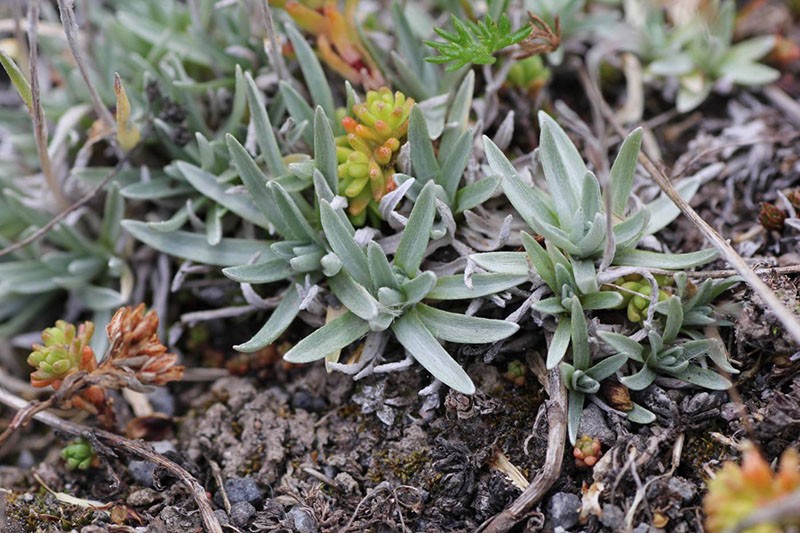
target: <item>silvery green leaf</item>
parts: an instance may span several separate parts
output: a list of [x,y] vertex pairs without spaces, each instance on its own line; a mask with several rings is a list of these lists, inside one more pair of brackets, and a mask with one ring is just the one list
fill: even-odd
[[367,334],[370,330],[368,323],[349,311],[345,314],[331,321],[304,338],[284,355],[284,360],[293,363],[304,363],[321,359],[332,353],[342,349]]
[[699,305],[706,305],[731,288],[741,282],[744,279],[737,275],[728,278],[724,280],[717,281],[713,283],[712,288],[710,292],[708,301],[698,302]]
[[626,354],[622,353],[618,353],[618,354],[602,359],[585,372],[587,375],[599,382],[613,375],[627,362],[628,358]]
[[[271,218],[274,213],[276,213],[277,207],[273,198],[267,187],[267,178],[247,151],[236,139],[233,135],[226,135],[225,140],[228,146],[228,152],[242,182],[263,216],[266,218],[268,213]],[[275,220],[269,220],[274,224]],[[278,227],[279,231],[283,228]]]
[[397,42],[396,46],[400,56],[409,59],[410,67],[414,69],[415,76],[421,80],[425,77],[422,71],[423,60],[426,55],[419,38],[414,32],[404,12],[404,6],[401,6],[398,2],[394,1],[391,6],[392,24]]
[[209,265],[230,266],[246,264],[255,254],[261,254],[261,260],[266,261],[273,256],[269,249],[270,242],[246,239],[224,238],[215,246],[209,246],[204,235],[181,231],[166,233],[150,228],[146,223],[133,220],[123,220],[121,224],[125,230],[138,240],[151,247],[169,255]]
[[127,185],[120,190],[121,195],[125,198],[135,200],[157,200],[185,195],[195,190],[187,183],[181,183],[169,177],[154,178],[147,182],[138,182]]
[[699,90],[690,89],[687,85],[682,83],[678,90],[676,100],[676,109],[681,113],[685,113],[694,109],[700,105],[708,96],[711,92],[713,86],[711,82],[706,80]]
[[323,199],[329,202],[333,201],[335,195],[329,186],[326,179],[318,169],[314,169],[313,174],[313,184],[315,193],[319,199]]
[[739,370],[732,366],[729,361],[724,346],[718,340],[714,340],[706,351],[706,355],[722,370],[730,374],[738,374]]
[[191,185],[201,193],[219,204],[224,206],[241,217],[263,228],[267,228],[269,223],[264,214],[248,196],[227,193],[227,187],[217,181],[216,177],[196,166],[182,161],[175,162],[176,167]]
[[[309,188],[309,187],[313,182],[311,178],[310,179],[311,174],[310,172],[308,178],[294,174],[289,174],[272,179],[271,182],[281,186],[287,193],[294,193],[301,192]],[[312,171],[316,169],[312,169]]]
[[299,253],[294,257],[289,260],[289,264],[294,272],[303,273],[318,272],[321,268],[321,261],[325,254],[323,250],[317,247],[315,250],[303,253]]
[[732,387],[731,382],[722,376],[711,370],[706,369],[693,365],[689,365],[686,369],[678,373],[671,373],[671,375],[681,380],[698,386],[706,389],[715,390],[726,390]]
[[329,187],[334,194],[338,194],[338,166],[335,142],[330,123],[323,110],[319,105],[315,110],[314,123],[314,157],[316,166],[325,178]]
[[323,244],[317,232],[313,229],[300,209],[295,202],[293,197],[288,194],[280,185],[272,181],[267,185],[267,189],[272,193],[274,202],[287,229],[289,238],[299,240],[309,240],[319,244]]
[[638,372],[632,375],[621,377],[619,381],[628,388],[635,391],[642,390],[649,386],[656,378],[658,375],[645,364]]
[[206,226],[206,238],[209,245],[213,246],[218,244],[222,238],[222,219],[226,213],[226,209],[218,204],[214,204],[207,212],[205,222]]
[[706,312],[696,310],[692,310],[684,314],[683,327],[704,326],[714,324],[720,324],[720,322],[716,320]]
[[684,315],[682,305],[679,297],[673,295],[666,300],[667,310],[666,322],[664,327],[663,338],[666,343],[672,342],[677,336],[683,324]]
[[230,60],[224,54],[219,58],[214,59],[203,50],[198,48],[194,40],[190,38],[188,33],[179,33],[149,17],[131,11],[123,10],[118,12],[117,19],[122,26],[152,45],[162,47],[165,39],[168,35],[170,52],[193,63],[212,68],[217,59]]
[[594,219],[590,224],[589,230],[580,240],[575,243],[577,248],[577,256],[583,258],[595,256],[602,252],[606,239],[606,216],[602,213],[595,213]]
[[398,79],[398,83],[403,92],[410,95],[417,95],[423,98],[427,98],[432,96],[432,89],[426,86],[422,79],[418,77],[415,71],[401,55],[394,51],[390,51],[390,57],[395,68],[395,73]]
[[237,351],[248,353],[257,351],[275,342],[292,323],[300,310],[301,299],[296,288],[292,285],[283,295],[280,303],[273,311],[266,323],[262,327],[251,339],[244,343],[234,346]]
[[640,209],[628,218],[621,222],[613,226],[612,230],[614,234],[616,248],[618,249],[635,247],[638,242],[645,236],[649,222],[650,212],[646,209]]
[[367,254],[369,273],[376,287],[387,287],[396,290],[400,288],[398,282],[385,254],[378,243],[372,241],[367,244]]
[[423,304],[418,304],[415,309],[420,319],[426,327],[436,338],[446,341],[464,344],[482,344],[493,343],[506,338],[517,332],[519,328],[518,324],[502,320],[496,320],[476,317],[439,310]]
[[272,177],[285,175],[287,171],[274,132],[272,124],[263,102],[259,91],[249,71],[245,75],[247,99],[256,134],[256,140],[267,167]]
[[440,168],[435,156],[425,117],[419,105],[415,105],[412,109],[409,120],[408,135],[411,152],[411,160],[415,172],[415,176],[419,182],[424,183],[432,179],[439,174]]
[[486,178],[478,180],[468,185],[457,190],[455,194],[454,213],[458,214],[478,206],[493,196],[501,180],[496,176],[491,176]]
[[403,231],[394,259],[394,264],[402,270],[407,276],[412,277],[416,276],[425,254],[428,243],[435,214],[435,191],[433,182],[427,182],[421,191],[413,207],[407,223]]
[[548,347],[546,366],[548,370],[555,368],[562,360],[569,346],[571,338],[571,321],[569,315],[564,315],[558,319],[556,329]]
[[769,53],[774,48],[776,40],[775,35],[767,35],[744,40],[730,47],[726,58],[726,62],[737,63],[743,63],[756,61]]
[[568,398],[568,411],[567,416],[568,436],[571,444],[575,444],[577,440],[577,435],[583,409],[585,398],[584,393],[576,391],[570,390]]
[[716,258],[718,254],[717,250],[711,248],[695,252],[672,254],[663,253],[632,249],[618,250],[614,258],[613,264],[617,265],[667,269],[670,270],[680,270],[702,265]]
[[535,239],[525,232],[521,232],[521,236],[522,242],[532,266],[534,270],[554,292],[557,288],[557,284],[553,262],[550,256]]
[[[189,209],[185,204],[181,209],[177,210],[170,218],[164,221],[152,222],[148,222],[146,223],[149,228],[162,233],[171,233],[180,229],[189,219]],[[204,197],[197,202],[192,203],[194,207],[202,207],[208,203],[208,199]]]
[[456,142],[456,139],[460,139],[460,134],[467,131],[469,122],[469,114],[472,106],[472,102],[474,91],[474,83],[475,75],[473,70],[469,70],[467,74],[456,92],[448,111],[446,121],[446,126],[440,144],[440,153],[450,154],[451,145]]
[[211,172],[213,169],[216,158],[213,147],[208,139],[200,132],[196,132],[195,136],[197,143],[198,153],[199,151],[200,166],[203,170]]
[[573,292],[577,290],[577,287],[575,283],[571,268],[561,263],[555,264],[555,271],[556,287],[561,289],[568,288]]
[[597,274],[593,260],[586,260],[572,259],[573,274],[575,282],[580,293],[586,295],[598,292],[599,288],[597,281]]
[[336,275],[328,279],[328,283],[332,291],[347,309],[352,313],[364,320],[368,321],[377,316],[379,309],[379,303],[369,292],[364,286],[356,282],[347,272],[343,270]]
[[463,275],[445,276],[438,279],[436,285],[426,298],[441,300],[473,299],[484,296],[495,294],[519,285],[528,281],[528,275],[522,276],[510,274],[502,274],[489,273],[485,274],[475,274],[471,276],[472,288],[465,286]]
[[279,89],[290,115],[298,125],[305,124],[302,131],[303,140],[309,145],[313,146],[313,133],[312,128],[314,113],[311,107],[300,93],[286,81],[282,80],[279,83]]
[[91,310],[97,310],[116,309],[126,304],[126,300],[120,292],[109,288],[92,285],[87,285],[77,291],[77,295],[84,305]]
[[626,418],[632,422],[639,424],[649,424],[656,420],[656,416],[652,412],[637,404],[632,401],[632,409],[627,412]]
[[493,173],[499,175],[502,179],[503,190],[511,203],[530,227],[540,234],[543,224],[556,225],[559,224],[549,205],[549,201],[544,193],[540,189],[526,185],[519,177],[513,166],[503,153],[487,136],[483,136],[486,159]]
[[341,259],[334,253],[327,253],[320,261],[320,265],[322,268],[323,272],[326,277],[332,277],[336,275],[341,271],[342,265]]
[[780,71],[764,65],[756,63],[744,63],[736,62],[726,63],[721,66],[720,73],[733,82],[747,86],[753,86],[767,84],[776,81],[780,76]]
[[585,310],[600,310],[617,308],[623,301],[622,295],[613,291],[601,291],[581,296],[581,301],[582,305]]
[[391,327],[397,339],[410,354],[427,370],[435,377],[453,389],[466,394],[472,394],[476,391],[473,382],[464,370],[446,351],[422,322],[413,307],[407,313],[393,322]]
[[554,203],[561,227],[568,230],[572,216],[579,206],[580,190],[584,176],[587,170],[582,158],[570,139],[557,123],[541,110],[538,114],[541,132],[540,137],[541,162],[550,195]]
[[626,354],[630,358],[640,362],[643,361],[642,355],[644,351],[643,346],[638,342],[624,335],[612,332],[602,330],[597,333],[603,341],[618,352]]
[[315,105],[321,106],[328,117],[334,117],[336,110],[329,82],[315,53],[303,35],[291,24],[285,24],[285,30],[295,52],[298,63],[305,79],[307,88]]
[[109,187],[106,196],[99,239],[109,250],[114,250],[118,243],[121,231],[120,222],[124,214],[124,201],[120,194],[120,188],[116,183],[112,183]]
[[465,131],[458,136],[453,143],[449,152],[444,152],[440,151],[440,158],[445,157],[438,182],[445,190],[448,198],[451,202],[455,199],[459,184],[472,154],[473,135],[471,131]]
[[[645,234],[651,235],[656,233],[665,227],[675,219],[680,213],[679,209],[666,194],[662,194],[657,198],[646,205],[646,209],[650,212],[650,219]],[[692,177],[681,181],[674,186],[681,197],[688,202],[696,193],[701,183],[700,177]]]
[[592,171],[587,171],[584,176],[581,192],[581,208],[586,219],[590,221],[594,219],[596,214],[601,213],[601,194],[599,181]]
[[546,298],[533,303],[531,307],[534,310],[543,314],[550,315],[560,315],[567,312],[567,311],[562,304],[562,299],[559,297],[549,297],[551,298]]
[[433,272],[427,271],[421,273],[416,277],[405,282],[401,286],[401,292],[405,295],[405,299],[408,304],[413,304],[418,302],[427,297],[427,296],[436,284],[437,278]]
[[633,184],[636,168],[642,140],[642,128],[637,128],[626,137],[612,166],[610,173],[610,183],[612,212],[620,217],[624,215]]
[[405,295],[400,291],[385,286],[378,289],[378,302],[385,307],[390,308],[405,303]]
[[690,73],[695,66],[694,62],[690,55],[686,53],[678,53],[650,62],[646,68],[650,73],[659,76],[678,76]]
[[320,200],[320,214],[325,236],[332,249],[342,261],[343,267],[353,278],[357,282],[372,290],[372,284],[366,256],[361,248],[353,238],[354,230],[348,221],[342,219],[326,200]]
[[259,284],[270,283],[290,278],[294,274],[289,264],[284,259],[270,259],[270,260],[252,264],[241,265],[225,268],[221,271],[225,276],[234,281],[241,283]]
[[588,326],[586,320],[580,301],[576,296],[572,298],[570,313],[571,325],[571,336],[572,358],[573,364],[576,369],[583,370],[588,369],[591,363],[591,356],[588,339]]
[[236,64],[234,69],[235,81],[233,96],[225,123],[220,130],[226,132],[233,131],[242,121],[245,114],[247,99],[244,76],[240,65]]
[[470,259],[480,267],[491,272],[519,275],[519,276],[526,275],[529,269],[529,265],[525,253],[519,252],[490,252],[469,255]]

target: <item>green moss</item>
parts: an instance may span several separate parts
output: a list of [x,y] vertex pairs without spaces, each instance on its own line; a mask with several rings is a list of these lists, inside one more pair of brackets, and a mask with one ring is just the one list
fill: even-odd
[[398,480],[403,483],[407,483],[418,473],[423,470],[426,465],[430,464],[430,458],[427,450],[417,450],[405,455],[398,455],[389,451],[383,450],[375,454],[373,464],[367,473],[367,478],[376,483],[383,481],[388,477]]

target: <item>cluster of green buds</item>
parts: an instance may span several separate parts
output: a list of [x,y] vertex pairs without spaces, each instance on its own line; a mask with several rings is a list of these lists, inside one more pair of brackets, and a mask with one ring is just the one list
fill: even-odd
[[547,68],[540,55],[534,55],[516,62],[510,69],[507,78],[508,83],[513,87],[518,88],[523,90],[531,96],[535,95],[547,84],[551,77],[551,71]]
[[354,224],[363,224],[366,217],[366,208],[371,205],[376,212],[378,203],[385,194],[396,188],[393,178],[396,155],[407,134],[409,118],[414,101],[399,91],[393,94],[388,88],[384,87],[379,90],[367,92],[366,102],[355,104],[352,109],[352,116],[347,116],[342,119],[342,124],[347,134],[336,139],[339,177],[340,181],[339,189],[349,200],[348,211]]
[[[641,322],[646,319],[648,312],[652,294],[652,287],[649,281],[635,274],[634,275],[626,276],[618,280],[614,283],[618,288],[623,297],[623,302],[616,307],[616,309],[627,309],[627,318],[633,322]],[[668,276],[654,275],[659,287],[670,285],[672,279]],[[659,289],[658,297],[658,301],[664,301],[671,295],[662,289]]]
[[602,456],[601,445],[600,441],[596,438],[586,435],[584,435],[577,440],[573,450],[573,456],[576,462],[576,466],[580,468],[592,468]]
[[94,331],[94,325],[90,322],[85,322],[76,329],[74,325],[59,319],[54,327],[45,329],[42,333],[42,339],[45,345],[35,344],[27,360],[28,364],[37,369],[31,375],[31,384],[35,387],[45,387],[51,384],[56,390],[67,376],[80,370],[92,371],[96,366],[95,355],[89,344]]
[[524,386],[526,382],[526,367],[523,361],[516,359],[508,363],[507,371],[503,375],[504,378],[518,387]]
[[77,469],[85,470],[92,466],[96,456],[95,452],[90,443],[85,438],[79,438],[63,448],[60,453],[61,458],[65,460],[68,469],[72,470]]

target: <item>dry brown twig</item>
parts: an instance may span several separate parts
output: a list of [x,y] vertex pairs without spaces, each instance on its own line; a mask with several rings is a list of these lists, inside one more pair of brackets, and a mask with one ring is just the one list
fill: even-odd
[[[155,452],[145,443],[130,440],[110,432],[92,428],[64,420],[43,410],[34,414],[33,418],[59,431],[77,436],[83,437],[90,441],[98,441],[107,446],[131,454],[154,464],[170,473],[188,488],[199,509],[205,529],[211,533],[222,533],[222,528],[214,513],[203,486],[186,470],[174,462]],[[0,403],[15,409],[22,410],[26,408],[28,402],[0,387]]]
[[519,51],[514,55],[514,59],[523,59],[535,55],[554,52],[559,46],[561,41],[561,32],[559,16],[555,16],[554,25],[551,29],[549,24],[541,18],[528,10],[529,22],[532,29],[531,33],[519,44]]
[[64,196],[59,182],[54,173],[48,151],[48,133],[41,101],[41,95],[38,72],[38,24],[40,4],[40,0],[31,0],[28,9],[28,37],[30,80],[32,103],[30,111],[33,123],[34,135],[42,173],[52,194],[59,206],[65,206],[69,203]]
[[503,533],[508,531],[525,518],[532,506],[542,499],[558,478],[561,470],[566,443],[566,419],[567,397],[566,389],[562,385],[558,369],[551,369],[547,374],[546,387],[549,397],[547,401],[548,439],[547,450],[544,464],[540,472],[527,489],[508,507],[500,513],[481,525],[478,531],[482,533]]

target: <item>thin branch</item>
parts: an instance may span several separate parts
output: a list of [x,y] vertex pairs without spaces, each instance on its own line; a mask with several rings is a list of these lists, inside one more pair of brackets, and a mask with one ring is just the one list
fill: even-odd
[[268,0],[260,0],[264,25],[270,44],[270,52],[271,58],[279,79],[287,79],[287,68],[284,62],[283,56],[278,45],[274,22]]
[[81,74],[85,82],[89,92],[95,112],[99,118],[103,120],[112,130],[115,126],[115,122],[110,112],[103,103],[97,90],[89,75],[89,71],[83,56],[80,50],[78,39],[78,26],[75,19],[74,8],[74,0],[58,0],[58,4],[62,23],[64,28],[68,44]]
[[78,209],[88,202],[116,176],[121,171],[131,152],[129,152],[99,184],[74,203],[62,211],[46,224],[22,240],[6,247],[0,250],[0,257],[10,254],[34,242],[45,235],[56,225],[68,216],[69,214]]
[[40,4],[40,0],[32,0],[29,5],[28,14],[28,36],[30,79],[32,102],[31,112],[34,130],[34,135],[42,172],[57,203],[62,207],[69,204],[62,192],[61,186],[53,171],[47,145],[48,137],[44,115],[44,111],[41,104],[39,80],[38,75],[38,24]]
[[512,529],[519,521],[523,520],[528,512],[549,490],[558,478],[561,470],[566,442],[566,413],[567,399],[566,390],[562,384],[558,369],[549,370],[546,388],[550,398],[547,402],[548,442],[545,462],[538,476],[532,481],[530,485],[510,506],[481,526],[478,531],[485,533],[503,533]]
[[[50,413],[42,411],[35,414],[33,418],[60,431],[100,442],[112,448],[119,449],[138,457],[166,470],[175,477],[188,488],[198,507],[206,531],[212,533],[222,533],[222,528],[214,513],[203,486],[188,472],[177,464],[152,450],[147,444],[127,439],[116,434],[63,420]],[[12,408],[20,410],[25,408],[28,402],[0,387],[0,402]]]
[[[681,211],[687,219],[695,225],[707,239],[719,251],[721,256],[729,263],[781,322],[786,330],[796,341],[800,344],[800,322],[795,314],[784,305],[776,295],[724,238],[705,221],[700,216],[680,195],[664,172],[644,153],[640,153],[639,161],[663,191]],[[624,136],[625,132],[623,127],[617,120],[613,111],[603,98],[598,88],[582,68],[579,73],[581,80],[586,88],[589,97],[595,99],[600,107],[605,117],[618,133]]]

